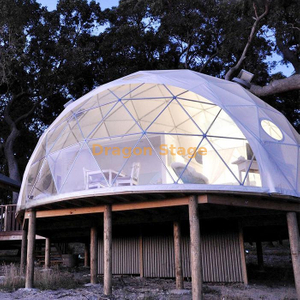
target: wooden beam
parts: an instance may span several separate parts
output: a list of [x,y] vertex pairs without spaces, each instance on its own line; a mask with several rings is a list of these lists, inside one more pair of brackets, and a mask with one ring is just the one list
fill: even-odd
[[29,213],[28,235],[27,258],[26,275],[25,288],[33,288],[34,282],[34,256],[35,240],[36,220],[36,212],[32,209]]
[[90,245],[90,268],[91,280],[91,284],[97,284],[97,277],[98,253],[97,249],[98,245],[97,238],[97,229],[96,227],[92,227],[91,229],[90,238],[91,238]]
[[200,241],[200,227],[198,211],[198,196],[191,196],[189,202],[189,212],[190,234],[190,253],[191,257],[190,264],[192,280],[192,300],[202,300],[202,269],[201,264]]
[[27,228],[24,228],[24,230],[22,230],[22,235],[21,250],[20,267],[21,272],[23,273],[25,269],[26,261],[27,244]]
[[287,221],[289,236],[290,245],[292,261],[294,274],[294,278],[298,299],[300,299],[300,250],[299,241],[300,243],[299,235],[299,231],[296,213],[294,212],[288,212],[287,215]]
[[[183,197],[185,198],[180,198],[161,200],[143,202],[131,203],[127,203],[115,204],[111,205],[113,212],[120,211],[136,210],[143,209],[157,208],[177,206],[188,205],[188,197]],[[106,205],[99,205],[101,206],[92,207],[72,208],[68,208],[55,210],[37,211],[37,218],[43,218],[52,217],[65,216],[85,214],[103,213]],[[25,218],[28,219],[28,212],[25,213]]]
[[111,295],[112,293],[112,209],[111,205],[107,205],[105,206],[104,215],[104,239],[103,237],[104,243],[104,294],[107,295]]
[[181,229],[180,222],[176,221],[177,222],[173,222],[173,226],[174,244],[175,264],[175,269],[176,285],[176,289],[180,289],[179,290],[184,288],[183,279],[182,265],[181,254]]
[[244,240],[243,229],[240,223],[239,224],[239,239],[240,251],[241,259],[242,269],[242,273],[243,281],[245,285],[248,285],[248,280],[246,264],[245,250],[244,245]]
[[300,212],[300,203],[288,202],[282,200],[278,200],[274,198],[270,199],[271,200],[261,197],[244,197],[232,195],[231,196],[227,195],[227,196],[208,194],[210,195],[204,195],[207,197],[198,196],[198,203],[203,204],[209,203],[212,204],[224,205],[240,207],[245,207],[263,209],[272,210],[287,211],[291,211]]
[[50,267],[50,255],[51,247],[50,238],[46,238],[45,243],[45,269],[49,269]]

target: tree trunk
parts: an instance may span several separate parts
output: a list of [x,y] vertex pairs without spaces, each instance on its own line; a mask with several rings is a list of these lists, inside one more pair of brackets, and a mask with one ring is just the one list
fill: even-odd
[[[4,151],[5,157],[7,161],[9,174],[9,177],[19,182],[21,181],[20,179],[20,175],[17,161],[14,152],[14,145],[16,140],[20,133],[18,129],[14,126],[13,125],[11,132],[6,141],[4,147]],[[13,204],[16,204],[18,199],[18,193],[13,192]]]

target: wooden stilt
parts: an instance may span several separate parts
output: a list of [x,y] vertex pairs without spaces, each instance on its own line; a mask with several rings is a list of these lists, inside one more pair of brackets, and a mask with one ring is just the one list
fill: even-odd
[[239,224],[239,240],[240,248],[241,260],[242,272],[243,280],[245,285],[248,285],[248,278],[247,273],[246,260],[245,253],[244,242],[243,229],[240,223]]
[[50,255],[51,247],[50,238],[46,238],[45,243],[45,269],[49,269],[50,267]]
[[174,244],[175,264],[176,287],[176,289],[182,289],[184,288],[183,279],[182,267],[181,254],[181,231],[180,222],[174,222],[173,224]]
[[111,205],[106,205],[104,211],[104,294],[107,295],[111,295],[112,291],[112,220]]
[[91,282],[92,284],[96,284],[97,282],[97,271],[98,257],[98,253],[97,249],[98,245],[97,244],[97,229],[96,227],[92,227],[91,230],[90,239],[91,237],[90,248],[90,266]]
[[20,268],[21,272],[23,273],[25,269],[26,261],[27,244],[27,228],[24,228],[22,232],[22,236],[21,251]]
[[296,213],[294,212],[288,212],[287,215],[287,221],[289,236],[290,245],[292,261],[294,274],[294,279],[297,292],[298,299],[300,299],[300,250],[299,241],[300,243],[299,235],[299,231]]
[[27,259],[26,274],[25,288],[32,288],[34,283],[34,255],[35,241],[36,221],[36,212],[32,209],[29,213],[28,235],[27,255]]
[[85,243],[84,256],[84,266],[87,267],[90,265],[90,247],[89,243]]
[[261,240],[257,240],[256,242],[257,258],[258,266],[258,268],[261,272],[264,268],[264,264],[263,257],[262,245]]
[[192,283],[192,300],[202,300],[202,269],[201,265],[200,244],[200,229],[198,209],[198,201],[197,196],[194,196],[189,199],[189,212],[190,234],[190,247],[191,259],[190,263],[191,267]]

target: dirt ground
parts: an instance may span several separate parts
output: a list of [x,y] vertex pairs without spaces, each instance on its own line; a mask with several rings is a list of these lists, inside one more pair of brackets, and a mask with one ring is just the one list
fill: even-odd
[[[187,300],[191,299],[191,281],[185,281],[185,290],[179,291],[175,290],[175,281],[172,279],[144,278],[129,276],[113,276],[113,295],[109,297],[103,295],[103,278],[99,275],[97,285],[89,285],[89,278],[88,269],[81,267],[73,270],[61,270],[72,277],[78,283],[76,288],[70,289],[46,290],[33,289],[31,290],[21,289],[11,292],[0,291],[0,299],[24,299],[28,300],[61,299],[69,300],[86,299],[92,300],[109,299],[126,299],[131,300],[140,299],[149,300],[153,299],[164,300]],[[259,300],[296,300],[297,298],[293,280],[293,273],[288,244],[274,243],[274,247],[266,244],[263,245],[264,259],[264,271],[258,270],[256,258],[255,245],[246,244],[246,256],[249,285],[237,284],[203,284],[204,300],[211,300],[248,299]]]

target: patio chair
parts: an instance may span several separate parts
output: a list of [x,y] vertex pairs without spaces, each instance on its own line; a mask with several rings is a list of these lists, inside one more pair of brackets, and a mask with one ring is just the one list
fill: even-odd
[[119,178],[116,180],[116,186],[131,186],[136,185],[138,184],[140,168],[140,163],[138,162],[132,163],[131,174],[130,176],[117,177]]
[[189,166],[185,169],[185,164],[180,162],[173,162],[171,165],[171,166],[178,177],[179,178],[183,170],[186,169],[185,170],[181,177],[182,182],[188,184],[208,184],[208,179],[202,174],[198,172],[193,168]]
[[90,169],[83,168],[84,176],[84,183],[85,189],[101,188],[106,186],[106,183],[103,175],[100,170],[94,171],[88,170]]

